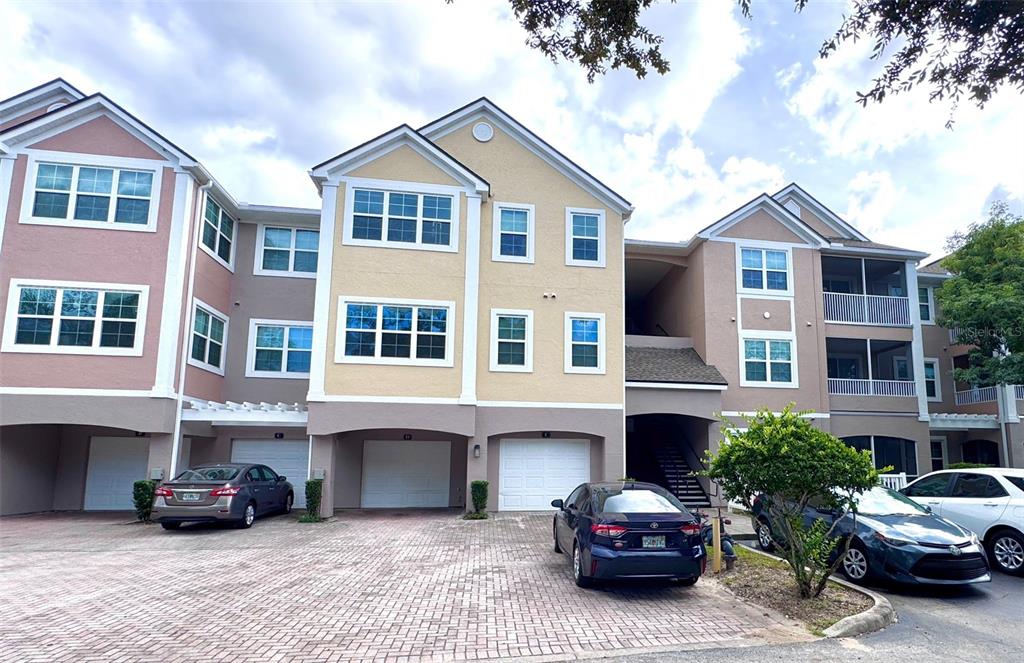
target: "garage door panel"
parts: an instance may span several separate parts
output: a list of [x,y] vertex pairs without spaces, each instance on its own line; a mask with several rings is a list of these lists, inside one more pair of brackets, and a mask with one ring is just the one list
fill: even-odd
[[89,456],[86,477],[86,487],[83,506],[84,510],[130,510],[134,508],[133,499],[133,490],[135,481],[147,478],[149,438],[92,437],[90,441]]
[[550,500],[565,497],[577,486],[590,480],[589,440],[513,439],[503,439],[501,443],[499,477],[499,510],[550,510]]
[[305,439],[284,440],[270,439],[235,439],[232,444],[231,461],[239,463],[251,463],[267,465],[278,474],[286,476],[294,488],[294,505],[299,508],[305,508],[305,483],[309,475],[309,442]]
[[449,503],[451,448],[450,441],[386,441],[364,440],[361,506],[368,508],[440,507],[447,507]]

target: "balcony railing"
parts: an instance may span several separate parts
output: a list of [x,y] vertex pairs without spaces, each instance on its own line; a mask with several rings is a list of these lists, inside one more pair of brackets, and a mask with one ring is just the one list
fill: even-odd
[[967,405],[990,402],[995,402],[997,398],[998,387],[993,386],[976,388],[955,392],[955,405]]
[[911,326],[910,300],[906,297],[885,296],[824,292],[824,316],[826,322],[857,323],[884,326]]
[[881,474],[879,477],[883,486],[891,490],[897,491],[908,485],[908,475],[904,472],[896,474]]
[[1015,400],[1024,400],[1024,385],[1015,385],[1014,389],[1015,391]]
[[916,395],[916,386],[914,381],[894,380],[873,380],[828,378],[828,384],[829,394],[834,395],[915,397]]

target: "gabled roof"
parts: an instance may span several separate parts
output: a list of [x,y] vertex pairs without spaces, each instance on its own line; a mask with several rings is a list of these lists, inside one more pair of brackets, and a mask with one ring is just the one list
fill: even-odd
[[633,205],[627,200],[516,120],[486,97],[482,97],[449,113],[420,128],[419,132],[430,140],[436,140],[482,117],[486,117],[540,158],[581,187],[589,192],[627,219],[633,211]]
[[41,108],[47,107],[59,99],[66,98],[78,100],[87,96],[62,78],[58,78],[19,93],[0,101],[0,124],[17,116],[25,114]]
[[321,163],[311,169],[310,174],[319,189],[331,176],[340,176],[366,163],[403,145],[408,146],[457,180],[473,186],[478,192],[485,193],[489,191],[489,183],[450,154],[407,125],[403,124]]
[[779,201],[765,193],[762,194],[697,233],[697,237],[709,239],[719,235],[757,211],[762,210],[811,245],[821,248],[829,246],[829,240],[821,235],[802,221],[782,205]]
[[867,237],[816,199],[794,182],[788,185],[771,197],[784,204],[788,199],[795,199],[802,205],[810,209],[827,225],[834,229],[839,237],[855,239],[862,241],[870,241]]
[[867,241],[862,241],[843,238],[829,238],[831,243],[828,250],[834,252],[869,254],[884,254],[890,256],[898,256],[920,260],[925,258],[930,254],[900,247]]

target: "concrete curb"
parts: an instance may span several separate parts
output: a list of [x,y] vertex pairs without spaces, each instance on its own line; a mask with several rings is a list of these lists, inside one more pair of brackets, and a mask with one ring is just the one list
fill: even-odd
[[[859,636],[881,630],[897,622],[898,616],[890,601],[881,594],[857,585],[833,575],[829,580],[846,588],[864,595],[872,599],[873,603],[872,607],[860,613],[843,618],[823,631],[826,638],[842,638]],[[750,546],[743,546],[756,553],[780,561],[785,561],[778,557]]]

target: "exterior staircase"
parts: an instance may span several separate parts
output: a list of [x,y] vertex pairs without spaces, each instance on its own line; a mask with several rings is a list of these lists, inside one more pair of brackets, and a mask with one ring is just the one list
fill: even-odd
[[661,485],[671,492],[688,508],[709,508],[711,503],[706,493],[693,472],[677,442],[669,440],[658,440],[652,444],[653,459],[662,476]]

